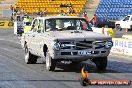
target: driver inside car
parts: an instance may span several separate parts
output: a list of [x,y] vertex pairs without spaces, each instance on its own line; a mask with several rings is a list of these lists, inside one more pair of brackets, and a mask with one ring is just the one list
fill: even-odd
[[82,22],[82,27],[84,30],[88,30],[86,29],[88,28],[86,22]]
[[57,29],[55,28],[56,24],[54,20],[47,20],[46,23],[46,32],[53,30]]
[[63,24],[62,20],[56,20],[56,28],[59,30],[63,30],[64,28],[64,22]]

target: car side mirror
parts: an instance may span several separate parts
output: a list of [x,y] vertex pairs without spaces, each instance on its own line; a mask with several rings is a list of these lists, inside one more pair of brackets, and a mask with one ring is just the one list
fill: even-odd
[[36,26],[32,25],[32,29]]

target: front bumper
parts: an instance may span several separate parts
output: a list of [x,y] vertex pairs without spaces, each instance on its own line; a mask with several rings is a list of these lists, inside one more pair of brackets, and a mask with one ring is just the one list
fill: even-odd
[[90,49],[92,50],[80,50],[82,51],[78,50],[66,50],[54,51],[54,54],[51,55],[53,59],[62,59],[73,60],[71,59],[75,60],[74,59],[80,60],[78,59],[82,60],[80,59],[84,60],[82,59],[88,59],[96,57],[105,57],[109,55],[110,51],[110,49],[100,49],[94,50]]

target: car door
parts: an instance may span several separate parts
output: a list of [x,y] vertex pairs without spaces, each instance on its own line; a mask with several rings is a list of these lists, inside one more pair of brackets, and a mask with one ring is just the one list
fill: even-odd
[[121,28],[128,28],[129,27],[130,17],[131,16],[126,16],[123,20],[121,24]]
[[35,19],[33,23],[31,28],[32,34],[29,36],[31,37],[30,42],[31,43],[30,47],[33,54],[37,54],[37,50],[36,45],[37,47],[38,43],[36,39],[38,29],[39,23],[38,19]]
[[32,49],[33,50],[32,44],[33,46],[33,40],[32,33],[33,35],[34,22],[37,20],[33,20],[33,25],[32,23],[31,28],[29,32],[24,34],[26,35],[25,36],[28,47],[30,52],[33,53]]
[[37,55],[42,56],[43,56],[43,50],[44,40],[43,39],[45,35],[44,34],[44,23],[43,19],[39,19],[38,22],[38,31],[37,29],[36,34],[34,38],[36,40],[37,44],[38,45],[34,46],[36,50]]
[[132,31],[132,17],[131,15],[130,22],[130,27]]

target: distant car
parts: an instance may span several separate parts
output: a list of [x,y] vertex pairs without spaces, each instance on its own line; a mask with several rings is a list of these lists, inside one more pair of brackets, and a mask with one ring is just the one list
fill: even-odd
[[[113,21],[109,21],[111,20],[105,19],[97,18],[97,22],[96,25],[98,26],[95,26],[101,28],[102,27],[115,28],[115,22]],[[93,25],[93,21],[91,19],[90,23]]]
[[115,22],[116,29],[121,31],[123,29],[127,29],[125,28],[132,30],[132,15],[127,15],[129,16],[124,17],[122,20],[118,21]]

